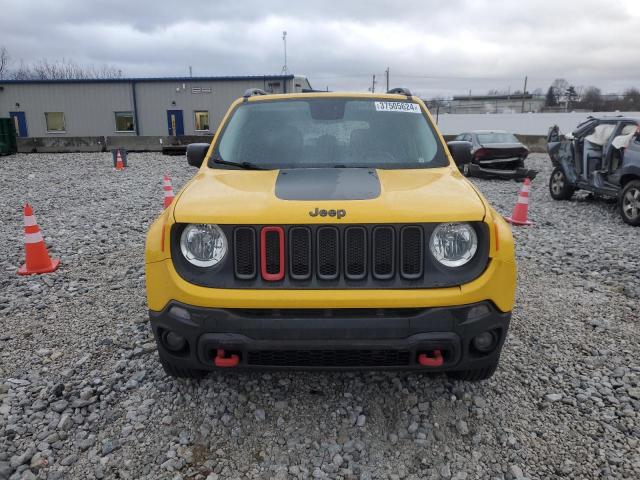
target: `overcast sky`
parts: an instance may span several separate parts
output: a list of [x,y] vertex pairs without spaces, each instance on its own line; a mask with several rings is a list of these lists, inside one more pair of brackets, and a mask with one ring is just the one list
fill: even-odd
[[186,76],[191,64],[194,76],[280,73],[283,63],[282,30],[287,30],[288,70],[307,76],[315,89],[366,91],[374,73],[379,81],[377,89],[384,89],[384,69],[391,68],[391,86],[406,86],[426,97],[466,93],[485,94],[490,89],[522,89],[525,75],[529,77],[528,90],[547,89],[553,78],[562,77],[577,86],[597,85],[605,92],[621,91],[633,85],[640,87],[640,0],[416,0],[404,1],[360,0],[294,1],[186,0],[167,2],[140,0],[111,0],[107,2],[83,0],[0,0],[0,45],[8,48],[14,66],[43,59],[71,59],[81,64],[112,65],[121,69],[126,76]]

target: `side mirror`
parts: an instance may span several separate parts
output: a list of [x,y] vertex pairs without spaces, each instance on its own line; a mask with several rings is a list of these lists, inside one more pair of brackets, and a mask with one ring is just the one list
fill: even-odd
[[210,146],[210,143],[194,143],[187,146],[186,154],[188,163],[191,166],[197,167],[199,168],[202,164]]
[[450,152],[454,160],[457,165],[462,165],[471,163],[472,159],[471,151],[472,147],[471,142],[465,141],[452,141],[447,143]]

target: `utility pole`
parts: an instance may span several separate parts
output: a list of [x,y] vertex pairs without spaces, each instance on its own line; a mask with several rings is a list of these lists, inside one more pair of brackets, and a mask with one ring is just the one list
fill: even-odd
[[525,105],[525,95],[526,93],[528,76],[525,76],[523,93],[522,94],[522,102],[521,113],[524,113]]
[[372,85],[370,89],[371,92],[374,93],[375,93],[376,78],[375,73],[372,77]]
[[192,66],[189,66],[189,75],[190,77],[194,76],[192,74]]
[[388,92],[390,89],[390,70],[388,66],[385,72],[386,78],[386,91]]
[[287,32],[283,30],[282,37],[284,49],[284,65],[281,72],[282,74],[286,75],[289,73],[287,65],[287,47],[286,40]]

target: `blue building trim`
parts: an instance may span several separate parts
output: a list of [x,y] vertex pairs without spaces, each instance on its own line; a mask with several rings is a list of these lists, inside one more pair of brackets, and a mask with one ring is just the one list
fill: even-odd
[[137,102],[136,91],[136,81],[132,81],[131,83],[132,95],[132,103],[134,118],[134,129],[136,136],[140,135],[139,129],[138,118]]

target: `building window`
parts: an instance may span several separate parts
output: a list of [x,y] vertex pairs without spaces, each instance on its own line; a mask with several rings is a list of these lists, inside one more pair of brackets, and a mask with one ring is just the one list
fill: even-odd
[[115,120],[116,132],[134,132],[134,121],[133,112],[129,111],[122,112],[115,112]]
[[47,132],[57,133],[61,132],[65,132],[65,120],[63,112],[45,112],[45,116],[46,122]]
[[209,111],[195,111],[195,131],[209,131]]

